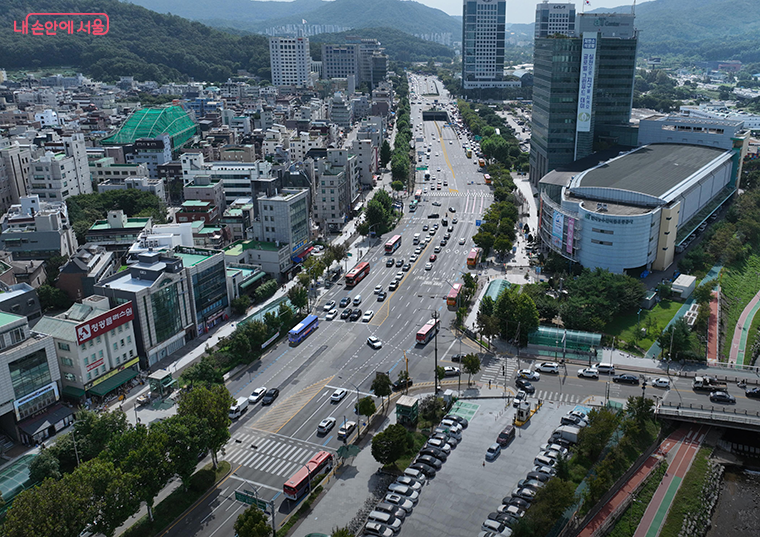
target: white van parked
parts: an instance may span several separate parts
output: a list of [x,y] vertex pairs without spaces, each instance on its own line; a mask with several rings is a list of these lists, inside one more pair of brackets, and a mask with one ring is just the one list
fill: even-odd
[[229,415],[230,419],[236,419],[240,417],[247,409],[249,405],[249,399],[246,397],[241,397],[237,399],[235,404],[230,408]]
[[596,367],[599,373],[602,374],[606,374],[615,375],[615,371],[614,367],[612,363],[599,363]]

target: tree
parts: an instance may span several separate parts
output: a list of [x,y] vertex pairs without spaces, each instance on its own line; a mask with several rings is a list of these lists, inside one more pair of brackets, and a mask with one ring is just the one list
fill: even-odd
[[290,301],[298,310],[300,312],[307,306],[308,302],[308,292],[306,288],[301,285],[297,285],[292,287],[288,291],[288,297]]
[[222,371],[218,368],[215,360],[209,354],[204,354],[200,361],[196,362],[187,368],[182,374],[183,380],[191,387],[201,385],[206,385],[223,384],[224,380]]
[[505,256],[512,249],[513,245],[512,241],[505,235],[498,235],[494,241],[493,247],[495,252],[501,256]]
[[377,374],[371,385],[371,389],[377,397],[381,397],[382,404],[384,410],[384,398],[390,396],[392,393],[392,383],[389,376],[385,374]]
[[465,356],[462,361],[463,371],[468,374],[468,387],[471,383],[471,379],[472,375],[476,374],[480,371],[481,365],[480,360],[477,355],[470,353]]
[[357,411],[357,415],[368,417],[374,414],[376,410],[375,402],[371,396],[367,396],[358,400]]
[[513,537],[528,537],[536,535],[546,535],[561,517],[567,509],[575,500],[575,493],[576,483],[556,478],[550,480],[538,491],[530,509],[514,528]]
[[653,408],[655,403],[652,399],[641,397],[629,396],[627,403],[627,410],[634,420],[640,424],[644,424],[645,422],[654,419],[654,414]]
[[702,284],[693,291],[693,297],[697,303],[701,306],[709,308],[709,304],[712,298],[712,292],[717,283],[715,279]]
[[197,466],[198,456],[205,451],[205,430],[200,420],[194,416],[190,415],[181,416],[175,415],[165,420],[154,423],[153,427],[165,434],[166,441],[165,448],[174,473],[179,476],[186,491],[190,483],[190,480]]
[[280,328],[280,320],[278,315],[274,311],[270,311],[265,313],[264,318],[264,322],[267,327],[269,333],[273,333],[277,332]]
[[371,452],[376,461],[384,465],[391,465],[403,455],[406,449],[406,430],[404,426],[399,424],[393,424],[388,426],[385,430],[375,435],[372,440]]
[[131,516],[139,510],[140,502],[135,493],[137,483],[132,474],[125,473],[112,462],[99,459],[94,459],[79,466],[73,475],[79,483],[78,490],[80,494],[90,493],[89,515],[91,523],[88,529],[94,533],[101,533],[109,537],[113,536],[116,530]]
[[354,537],[353,533],[349,531],[348,527],[345,527],[341,528],[335,528],[332,530],[331,537]]
[[31,483],[42,483],[47,477],[56,480],[60,479],[62,474],[59,469],[59,460],[50,449],[41,449],[39,455],[33,458],[29,467],[29,479]]
[[272,535],[272,529],[268,523],[267,519],[263,512],[255,505],[251,505],[239,515],[234,524],[234,529],[238,537],[267,537]]
[[244,331],[239,330],[235,330],[228,340],[228,346],[230,354],[237,360],[243,362],[248,360],[252,353],[252,349],[250,341],[245,335]]
[[657,337],[657,341],[662,350],[663,355],[669,355],[669,358],[676,359],[679,354],[683,355],[691,350],[691,331],[687,323],[683,318],[679,318]]
[[404,190],[406,188],[404,183],[401,181],[396,180],[391,183],[391,188],[395,191],[399,192]]
[[63,310],[69,308],[73,303],[69,296],[62,290],[45,283],[38,288],[37,290],[40,301],[41,308],[43,311],[54,310]]
[[232,311],[237,315],[244,315],[251,303],[249,295],[243,295],[239,297],[232,300],[231,305]]
[[[112,440],[120,436],[131,428],[123,411],[117,410],[100,414],[96,412],[84,410],[77,413],[77,419],[74,424],[73,431],[69,436],[72,441],[68,450],[70,450],[67,459],[75,464],[77,459],[74,450],[73,441],[75,436],[77,452],[81,463],[95,458],[103,451]],[[73,472],[74,465],[68,467],[62,464],[61,469],[66,472]],[[63,460],[64,456],[58,459]]]
[[443,399],[434,395],[430,395],[420,400],[418,409],[420,417],[430,422],[437,423],[442,416],[445,409],[445,404]]
[[230,438],[229,427],[231,423],[229,416],[229,410],[235,402],[225,385],[216,385],[209,387],[196,387],[182,395],[179,401],[177,414],[197,417],[206,429],[205,443],[203,447],[211,452],[212,461],[215,469],[218,465],[217,454]]
[[473,241],[476,245],[482,249],[481,259],[484,259],[488,254],[490,250],[493,246],[495,241],[494,235],[490,232],[484,231],[481,229],[472,237]]
[[282,329],[286,331],[289,330],[293,325],[294,315],[293,311],[285,302],[281,303],[278,311],[278,315]]
[[384,169],[391,160],[392,154],[390,145],[388,140],[384,140],[381,146],[380,153],[380,166]]

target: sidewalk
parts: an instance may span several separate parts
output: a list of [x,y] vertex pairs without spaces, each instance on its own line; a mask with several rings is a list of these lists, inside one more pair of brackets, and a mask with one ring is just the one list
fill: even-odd
[[749,302],[742,312],[734,331],[729,358],[729,363],[734,364],[744,364],[745,350],[750,328],[756,313],[760,307],[760,291]]

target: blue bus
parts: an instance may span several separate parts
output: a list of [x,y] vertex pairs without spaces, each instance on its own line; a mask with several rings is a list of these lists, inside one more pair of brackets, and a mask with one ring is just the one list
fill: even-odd
[[310,315],[288,332],[288,337],[291,344],[298,344],[310,334],[314,330],[318,327],[318,317],[315,315]]

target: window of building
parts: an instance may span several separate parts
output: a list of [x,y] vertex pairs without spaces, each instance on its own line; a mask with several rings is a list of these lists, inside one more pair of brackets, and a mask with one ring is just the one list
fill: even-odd
[[68,343],[60,342],[59,341],[57,345],[60,350],[66,351],[70,351],[70,347]]
[[118,348],[118,344],[114,342],[113,345],[113,350],[117,350]]
[[88,381],[92,379],[92,375],[89,371],[87,374],[87,379]]
[[66,367],[73,367],[74,365],[72,358],[62,357],[60,358],[62,365],[64,365]]
[[126,346],[125,345],[125,342],[123,338],[120,340],[121,346],[122,347]]

